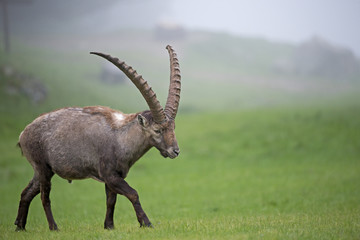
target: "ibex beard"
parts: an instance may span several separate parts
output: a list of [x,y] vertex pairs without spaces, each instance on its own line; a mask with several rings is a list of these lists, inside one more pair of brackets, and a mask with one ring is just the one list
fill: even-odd
[[140,226],[153,227],[141,206],[137,192],[129,186],[125,179],[131,166],[151,148],[154,147],[158,149],[163,157],[176,158],[180,152],[175,135],[175,119],[179,105],[181,86],[181,79],[179,65],[176,53],[171,46],[167,46],[170,58],[170,83],[168,96],[165,108],[161,106],[154,92],[145,80],[134,69],[118,59],[102,53],[90,52],[104,58],[111,62],[127,75],[138,89],[146,101],[150,110],[132,114],[127,114],[102,106],[93,106],[80,108],[76,107],[63,108],[41,115],[28,125],[20,135],[18,144],[22,152],[34,169],[34,176],[21,194],[17,217],[15,222],[16,230],[25,230],[26,222],[30,203],[39,192],[50,230],[58,230],[52,213],[50,201],[51,179],[55,174],[70,181],[80,179],[92,178],[105,183],[106,201],[106,214],[104,224],[105,230],[114,228],[113,214],[118,193],[129,199],[133,206]]

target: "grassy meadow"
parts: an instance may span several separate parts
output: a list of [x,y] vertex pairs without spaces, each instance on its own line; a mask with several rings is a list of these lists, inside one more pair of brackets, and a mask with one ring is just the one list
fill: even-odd
[[[48,92],[47,100],[37,105],[31,104],[24,95],[7,91],[11,79],[1,76],[0,89],[0,239],[356,239],[360,238],[360,89],[358,83],[338,82],[324,83],[325,79],[294,79],[288,80],[270,74],[267,63],[274,53],[286,54],[291,51],[290,46],[275,45],[275,49],[260,41],[253,43],[257,49],[263,49],[264,58],[259,52],[253,59],[259,58],[261,74],[257,74],[254,66],[236,68],[230,64],[216,64],[214,58],[207,59],[205,47],[198,48],[200,41],[217,46],[219,35],[207,40],[201,35],[180,44],[178,52],[182,71],[183,87],[180,111],[177,118],[176,134],[181,150],[180,156],[175,159],[163,159],[155,148],[134,165],[126,180],[139,193],[142,206],[154,225],[154,229],[139,228],[134,211],[129,201],[122,196],[118,196],[115,214],[115,229],[110,231],[102,229],[106,210],[104,185],[94,180],[75,181],[71,184],[57,176],[53,176],[51,196],[53,214],[60,230],[56,232],[49,231],[39,196],[34,199],[31,205],[25,232],[16,232],[14,223],[21,192],[31,178],[34,171],[16,147],[18,135],[26,125],[41,113],[65,106],[105,105],[127,112],[135,112],[146,109],[145,102],[132,84],[111,86],[101,83],[97,80],[102,60],[88,54],[91,49],[73,51],[60,49],[25,47],[21,43],[10,58],[1,53],[0,63],[10,62],[18,69],[36,76],[46,85]],[[131,48],[136,49],[134,54],[128,49],[116,49],[113,54],[125,60],[148,80],[163,104],[167,93],[168,59],[164,43],[154,43],[151,50],[135,42]],[[250,42],[229,38],[227,44],[239,44],[247,50]],[[233,55],[219,56],[220,63],[236,61]],[[110,44],[104,51],[111,52]]]

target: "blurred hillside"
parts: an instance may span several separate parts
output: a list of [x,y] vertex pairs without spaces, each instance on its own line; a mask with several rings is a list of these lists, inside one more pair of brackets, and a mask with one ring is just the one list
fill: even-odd
[[337,47],[333,46],[324,39],[317,37],[313,37],[313,38],[296,47],[293,54],[288,59],[284,59],[282,62],[278,62],[278,66],[279,71],[287,72],[292,74],[296,74],[304,76],[314,76],[340,80],[348,80],[352,78],[356,79],[360,73],[360,65],[353,52],[345,48]]
[[[193,32],[183,30],[183,37],[172,38],[166,35],[162,37],[157,35],[158,31],[146,30],[128,30],[99,34],[44,34],[30,35],[25,38],[15,38],[11,55],[1,54],[0,62],[2,66],[9,66],[16,72],[15,77],[8,76],[2,71],[1,92],[2,105],[11,98],[16,102],[19,97],[24,95],[24,101],[34,102],[26,91],[26,86],[38,87],[45,91],[46,99],[36,102],[38,110],[43,111],[70,105],[105,105],[128,112],[140,111],[147,108],[145,102],[132,84],[110,84],[100,80],[104,68],[105,60],[88,54],[92,51],[101,51],[118,57],[134,67],[154,88],[161,102],[165,101],[168,86],[169,70],[168,56],[164,46],[171,43],[177,52],[180,60],[183,82],[183,91],[180,111],[186,112],[199,111],[234,111],[246,108],[300,105],[311,105],[316,102],[325,103],[357,99],[360,84],[359,61],[349,50],[334,46],[324,40],[311,39],[297,46],[289,44],[272,42],[262,39],[237,37],[223,33]],[[30,81],[20,77],[25,75],[35,79]]]

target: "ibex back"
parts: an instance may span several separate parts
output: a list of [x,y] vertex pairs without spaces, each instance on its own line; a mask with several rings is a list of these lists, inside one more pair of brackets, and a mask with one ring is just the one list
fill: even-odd
[[146,81],[129,66],[116,58],[101,53],[91,52],[110,61],[126,74],[139,90],[148,104],[150,110],[132,114],[125,114],[107,107],[95,106],[80,108],[73,107],[60,109],[40,116],[27,126],[20,135],[18,144],[23,154],[34,168],[34,177],[22,192],[17,217],[15,223],[17,231],[25,229],[29,206],[32,200],[37,194],[41,193],[41,200],[46,215],[50,230],[57,230],[57,226],[53,218],[49,196],[51,187],[51,179],[54,173],[69,181],[79,179],[92,178],[105,183],[106,201],[107,210],[104,225],[106,229],[114,228],[113,217],[117,194],[123,195],[129,199],[133,205],[140,226],[153,226],[141,206],[137,192],[124,181],[131,166],[152,147],[156,147],[163,157],[176,158],[180,152],[175,136],[175,119],[179,105],[181,85],[181,79],[178,60],[176,54],[170,46],[166,46],[170,57],[170,83],[168,96],[165,108],[162,108],[153,91]]

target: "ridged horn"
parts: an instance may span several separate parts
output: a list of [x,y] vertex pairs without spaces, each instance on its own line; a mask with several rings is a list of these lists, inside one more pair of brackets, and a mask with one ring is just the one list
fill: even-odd
[[154,122],[161,123],[167,120],[163,109],[158,101],[155,93],[146,81],[130,66],[128,66],[125,62],[121,61],[117,58],[115,58],[109,55],[97,52],[90,52],[90,54],[94,54],[102,57],[106,59],[112,63],[122,71],[134,84],[138,89],[146,101],[148,105],[153,116]]
[[181,79],[180,68],[176,52],[173,49],[169,44],[166,48],[168,50],[170,59],[170,82],[168,96],[164,111],[167,117],[173,119],[175,119],[178,109],[180,99],[181,85]]

